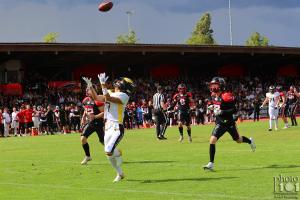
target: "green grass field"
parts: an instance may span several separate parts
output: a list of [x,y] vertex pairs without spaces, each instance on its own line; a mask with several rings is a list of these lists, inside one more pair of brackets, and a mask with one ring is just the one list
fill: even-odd
[[[0,200],[37,199],[50,200],[68,199],[72,200],[147,199],[151,200],[184,199],[201,199],[205,200],[226,199],[230,200],[239,199],[274,199],[274,186],[273,177],[281,174],[285,176],[300,176],[300,126],[269,133],[267,130],[268,126],[267,122],[251,123],[246,123],[239,124],[239,130],[242,135],[254,137],[257,145],[257,151],[252,153],[248,144],[235,144],[227,133],[217,144],[216,164],[214,172],[203,171],[202,166],[208,162],[208,142],[213,125],[192,127],[193,143],[189,143],[186,139],[182,144],[177,141],[178,137],[177,128],[168,128],[167,133],[168,140],[158,142],[154,136],[154,129],[135,130],[127,131],[119,147],[123,150],[124,163],[123,167],[126,177],[121,183],[111,183],[116,175],[103,153],[103,148],[97,141],[96,134],[89,139],[93,160],[86,166],[81,166],[80,162],[84,156],[80,143],[78,134],[32,137],[0,139]],[[300,191],[297,197],[300,198]]]

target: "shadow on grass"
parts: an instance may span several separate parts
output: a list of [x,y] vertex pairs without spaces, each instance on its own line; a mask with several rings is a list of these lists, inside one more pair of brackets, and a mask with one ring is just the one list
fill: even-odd
[[214,181],[230,179],[235,179],[239,177],[216,177],[218,178],[213,177],[211,178],[184,178],[168,179],[151,180],[147,179],[149,180],[139,180],[131,179],[127,179],[127,181],[135,182],[146,183],[156,183],[173,182],[190,181],[197,181],[195,182],[202,181]]
[[125,164],[141,164],[156,163],[173,163],[178,161],[162,161],[148,160],[144,160],[144,161],[142,160],[140,161],[126,161],[122,163]]
[[221,170],[224,171],[244,171],[255,170],[270,169],[287,169],[296,168],[300,168],[300,165],[279,165],[275,164],[273,165],[258,167],[249,168],[241,169],[233,169]]

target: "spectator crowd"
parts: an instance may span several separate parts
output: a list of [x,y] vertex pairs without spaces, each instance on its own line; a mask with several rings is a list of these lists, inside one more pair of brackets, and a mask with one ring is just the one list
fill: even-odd
[[[81,130],[80,120],[83,113],[82,100],[85,94],[84,85],[81,91],[64,90],[48,88],[44,80],[31,79],[33,80],[24,82],[24,96],[5,96],[0,93],[0,136],[8,137],[10,133],[16,136],[28,135],[33,133],[40,134],[47,134],[77,132]],[[200,77],[202,78],[192,78],[188,80],[179,79],[175,80],[173,79],[157,81],[149,79],[136,79],[135,82],[138,86],[126,108],[124,120],[124,125],[128,129],[153,126],[152,119],[152,97],[155,92],[158,85],[162,86],[164,89],[165,100],[168,107],[167,112],[170,126],[176,125],[176,106],[173,101],[173,97],[177,90],[178,83],[185,83],[188,89],[188,91],[192,93],[194,101],[191,111],[192,124],[196,125],[210,123],[214,121],[213,112],[207,110],[207,104],[210,94],[207,85],[211,78]],[[243,77],[239,79],[226,79],[228,89],[234,92],[237,99],[238,116],[242,119],[246,119],[253,118],[254,111],[258,109],[262,102],[269,86],[275,83],[271,78],[263,77]],[[300,80],[291,80],[284,78],[278,78],[275,85],[281,85],[286,91],[289,86],[293,84],[299,89],[300,84]]]

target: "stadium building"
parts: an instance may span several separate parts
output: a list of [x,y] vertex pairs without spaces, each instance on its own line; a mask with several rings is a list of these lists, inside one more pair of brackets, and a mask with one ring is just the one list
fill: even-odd
[[125,75],[133,77],[156,78],[190,78],[199,76],[204,77],[217,74],[232,77],[238,77],[250,75],[260,75],[276,77],[280,76],[299,77],[300,55],[300,48],[280,47],[255,47],[233,46],[200,46],[178,45],[151,45],[147,44],[129,45],[107,44],[59,43],[50,44],[40,43],[0,43],[0,84],[21,82],[29,71],[34,71],[46,76],[49,80],[55,81],[60,80],[79,80],[81,75],[92,76],[102,71],[107,71],[113,76]]

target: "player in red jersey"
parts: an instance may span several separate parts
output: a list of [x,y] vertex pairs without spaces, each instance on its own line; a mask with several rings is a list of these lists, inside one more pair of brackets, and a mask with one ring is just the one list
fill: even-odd
[[211,92],[211,101],[212,103],[208,109],[212,109],[216,118],[216,124],[211,136],[210,141],[210,146],[209,150],[210,154],[210,161],[207,165],[203,166],[204,170],[213,170],[214,166],[214,160],[216,148],[216,144],[219,138],[221,138],[227,131],[231,135],[232,139],[238,143],[248,143],[251,147],[254,152],[256,147],[252,138],[248,139],[249,138],[240,135],[237,129],[235,120],[238,119],[234,115],[237,111],[235,104],[236,103],[235,98],[232,93],[225,90],[225,79],[218,77],[214,77],[210,83],[209,87]]
[[29,104],[27,106],[26,104],[26,109],[23,111],[21,111],[25,114],[24,115],[25,134],[30,134],[31,129],[33,126],[33,121],[32,119],[34,112],[31,108]]
[[84,107],[84,113],[81,120],[81,126],[83,126],[83,130],[81,136],[81,141],[83,149],[85,153],[85,157],[81,163],[83,165],[92,160],[91,156],[90,155],[90,151],[88,141],[88,137],[94,132],[96,132],[98,136],[99,140],[99,141],[103,146],[104,142],[104,124],[103,120],[104,108],[104,102],[97,101],[92,99],[91,96],[91,91],[87,87],[86,92],[86,96],[82,102],[82,103]]
[[23,136],[21,135],[25,134],[25,120],[24,107],[22,106],[21,105],[20,112],[18,112],[17,117],[19,122],[19,126],[18,131],[20,136]]
[[287,93],[287,105],[289,110],[291,122],[292,122],[292,126],[296,126],[298,125],[297,123],[296,116],[297,108],[299,100],[299,94],[294,86],[290,86],[289,91]]
[[286,95],[282,88],[282,86],[276,86],[276,91],[279,92],[280,96],[280,100],[279,107],[280,105],[279,115],[281,116],[284,123],[285,124],[284,129],[289,128],[288,119],[287,121],[288,111],[288,106],[286,106]]
[[185,84],[179,84],[178,87],[178,93],[175,94],[173,98],[174,102],[175,102],[178,109],[178,121],[180,137],[179,140],[181,143],[183,140],[183,124],[185,124],[187,128],[188,138],[189,136],[189,142],[192,142],[191,132],[191,128],[190,124],[191,122],[190,109],[190,104],[193,103],[192,94],[189,92],[187,92],[187,88],[186,88]]

